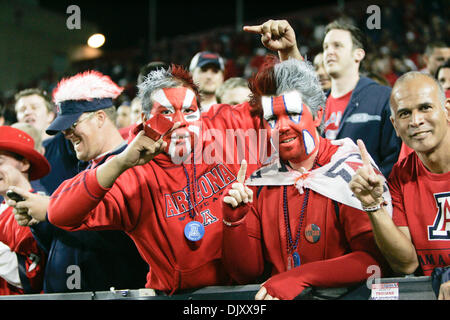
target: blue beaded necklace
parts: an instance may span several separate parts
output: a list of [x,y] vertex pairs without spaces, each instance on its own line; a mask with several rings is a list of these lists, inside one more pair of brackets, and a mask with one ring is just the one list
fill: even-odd
[[[283,186],[283,211],[286,231],[287,237],[287,257],[288,255],[287,267],[288,271],[294,267],[297,267],[301,264],[300,257],[297,251],[296,251],[298,246],[301,233],[301,230],[308,202],[310,190],[309,188],[306,189],[300,213],[300,217],[296,232],[295,241],[293,239],[290,224],[288,204],[287,195],[287,186]],[[311,170],[316,166],[317,160],[317,154],[313,164]]]

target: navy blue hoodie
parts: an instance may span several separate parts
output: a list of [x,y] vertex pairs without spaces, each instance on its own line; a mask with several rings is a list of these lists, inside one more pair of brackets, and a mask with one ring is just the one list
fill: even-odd
[[[32,232],[39,246],[44,250],[48,257],[45,269],[43,289],[45,293],[55,293],[89,291],[107,291],[112,287],[119,289],[136,289],[145,287],[146,277],[149,270],[148,264],[142,259],[134,243],[129,236],[122,231],[79,231],[71,232],[63,230],[52,225],[47,220],[31,227]],[[96,166],[104,162],[109,156],[120,153],[127,145],[123,145],[122,147],[106,155]],[[79,275],[79,280],[75,279]]]
[[385,177],[388,178],[393,166],[397,161],[401,146],[401,140],[397,137],[390,119],[390,107],[389,100],[391,91],[390,87],[380,85],[371,79],[366,77],[361,76],[355,88],[352,93],[350,100],[343,114],[337,134],[336,139],[350,138],[356,143],[357,139],[363,140],[369,153],[377,164]]

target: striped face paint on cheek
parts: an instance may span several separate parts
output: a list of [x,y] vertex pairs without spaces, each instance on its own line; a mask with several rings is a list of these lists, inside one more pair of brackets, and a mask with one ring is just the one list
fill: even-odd
[[315,151],[318,144],[316,140],[316,128],[321,122],[314,119],[310,110],[302,101],[301,95],[296,91],[291,91],[279,96],[263,96],[261,102],[263,109],[263,116],[273,133],[278,132],[279,136],[280,157],[284,160],[288,160],[292,162],[300,162],[306,159]]

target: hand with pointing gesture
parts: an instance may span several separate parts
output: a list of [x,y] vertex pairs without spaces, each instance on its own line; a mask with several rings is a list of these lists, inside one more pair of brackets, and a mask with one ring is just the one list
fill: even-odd
[[357,170],[349,184],[351,190],[365,208],[372,207],[379,205],[384,201],[382,196],[383,192],[383,181],[381,176],[377,174],[371,164],[369,154],[362,140],[358,140],[357,142],[360,152],[362,158],[363,166]]
[[228,192],[228,196],[225,196],[223,199],[224,202],[235,208],[244,203],[248,203],[253,201],[253,194],[252,190],[244,185],[246,175],[247,167],[247,162],[244,160],[242,160],[240,169],[237,175],[237,182],[233,183],[231,187]]
[[269,20],[261,25],[251,26],[244,26],[242,30],[252,33],[261,34],[261,41],[266,48],[273,51],[278,51],[282,61],[292,57],[303,61],[303,59],[297,47],[296,39],[294,30],[286,20]]

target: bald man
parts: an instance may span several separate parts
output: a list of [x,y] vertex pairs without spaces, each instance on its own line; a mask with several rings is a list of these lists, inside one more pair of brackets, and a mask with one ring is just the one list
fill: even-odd
[[[389,185],[394,209],[392,219],[385,209],[381,183],[368,164],[359,169],[350,183],[350,187],[367,212],[371,221],[377,243],[393,270],[401,274],[431,275],[434,271],[442,272],[450,263],[450,99],[446,99],[443,89],[434,77],[418,72],[409,72],[398,79],[392,91],[390,102],[392,115],[391,120],[397,134],[407,146],[415,151],[394,166],[389,179]],[[438,299],[450,299],[450,281],[443,280],[438,295]],[[360,140],[359,144],[362,158],[368,153]]]

